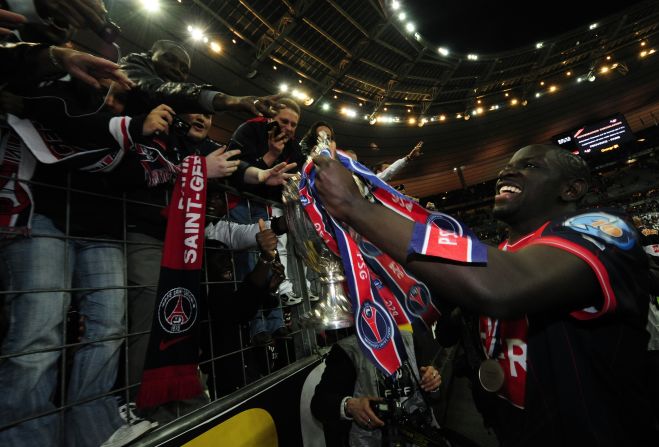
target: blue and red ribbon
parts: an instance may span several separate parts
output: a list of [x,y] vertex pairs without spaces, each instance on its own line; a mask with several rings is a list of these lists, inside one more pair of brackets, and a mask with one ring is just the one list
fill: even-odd
[[[315,190],[315,166],[310,160],[303,168],[299,189],[300,199],[317,232],[333,253],[342,258],[348,291],[354,313],[357,336],[363,352],[384,374],[393,375],[407,358],[398,327],[420,321],[427,327],[441,316],[426,285],[407,272],[403,267],[364,238],[358,235],[352,236],[350,230],[326,212]],[[367,185],[371,194],[378,202],[402,216],[416,222],[410,248],[410,253],[439,257],[453,261],[485,263],[487,258],[486,248],[469,229],[450,216],[440,213],[431,213],[381,180],[366,167],[337,151],[336,157],[342,164]],[[323,150],[320,155],[330,156],[329,151]]]

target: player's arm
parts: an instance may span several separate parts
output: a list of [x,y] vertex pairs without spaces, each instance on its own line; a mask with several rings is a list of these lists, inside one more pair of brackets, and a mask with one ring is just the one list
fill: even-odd
[[436,295],[454,304],[479,313],[502,318],[515,318],[523,315],[554,310],[576,310],[590,304],[584,301],[584,297],[598,296],[600,288],[594,273],[585,261],[567,251],[548,246],[531,246],[515,253],[503,252],[488,246],[488,266],[459,265],[424,257],[408,257],[408,251],[413,229],[413,222],[380,205],[373,204],[363,199],[349,173],[338,162],[317,158],[315,162],[320,167],[316,180],[322,202],[333,216],[342,220],[425,281]]

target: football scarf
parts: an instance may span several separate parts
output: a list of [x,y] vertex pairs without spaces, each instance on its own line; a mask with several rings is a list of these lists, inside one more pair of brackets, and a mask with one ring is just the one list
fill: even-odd
[[8,115],[7,123],[0,121],[0,209],[0,227],[3,231],[1,238],[17,234],[29,236],[34,209],[30,182],[38,163],[61,166],[86,172],[110,172],[118,166],[128,151],[134,151],[144,171],[145,180],[149,186],[168,182],[178,173],[178,167],[163,157],[163,145],[153,138],[152,146],[134,143],[128,131],[131,117],[112,117],[108,123],[110,133],[117,144],[96,145],[92,142],[85,148],[67,143],[65,137],[37,122]]
[[154,315],[143,375],[136,402],[138,408],[148,408],[168,402],[188,399],[201,395],[202,389],[198,373],[199,321],[200,315],[199,302],[201,290],[201,271],[203,254],[207,182],[205,156],[188,156],[182,161],[180,173],[175,184],[171,202],[167,210],[168,219]]
[[34,211],[32,194],[29,183],[35,171],[38,162],[52,165],[57,164],[89,172],[108,172],[115,168],[123,157],[125,151],[112,147],[102,147],[93,149],[83,148],[68,144],[55,132],[42,126],[38,123],[8,115],[6,122],[0,122],[0,191],[0,227],[5,235],[16,234],[29,235]]
[[[392,375],[408,359],[397,327],[418,321],[427,326],[437,319],[439,312],[433,303],[427,286],[408,273],[402,266],[365,239],[344,226],[325,211],[317,195],[314,184],[316,172],[313,162],[309,161],[303,168],[299,189],[301,203],[319,235],[333,252],[342,259],[350,298],[354,314],[357,337],[362,351],[385,375]],[[390,187],[364,166],[337,151],[337,159],[366,185],[371,196],[382,205],[415,222],[415,226],[409,252],[467,263],[486,263],[487,249],[469,229],[450,216],[440,213],[431,213],[412,200]],[[329,157],[329,151],[325,150],[320,153]]]

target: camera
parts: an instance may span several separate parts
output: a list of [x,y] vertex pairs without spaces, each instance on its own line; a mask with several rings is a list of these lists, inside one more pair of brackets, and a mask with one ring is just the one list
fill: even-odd
[[389,425],[394,422],[401,417],[402,408],[399,406],[395,400],[389,400],[384,402],[380,401],[370,401],[371,408],[377,417],[382,420],[385,424]]
[[186,136],[191,127],[191,125],[183,120],[179,117],[175,115],[171,124],[170,129],[174,132],[182,136]]
[[409,414],[396,399],[389,399],[386,401],[371,401],[370,404],[373,411],[386,425],[382,428],[384,445],[398,446],[400,442],[412,444],[418,447],[450,447],[450,443],[444,436],[441,430],[432,426],[432,417],[429,412],[430,410],[423,411],[419,409]]
[[281,129],[278,122],[274,120],[266,124],[266,132],[274,131],[273,135],[276,136],[280,133],[281,133]]

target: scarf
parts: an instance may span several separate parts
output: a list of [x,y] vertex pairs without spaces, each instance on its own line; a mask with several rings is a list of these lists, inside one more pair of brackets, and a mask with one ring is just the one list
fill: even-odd
[[[315,189],[316,171],[312,160],[304,166],[299,186],[300,200],[318,234],[332,251],[342,259],[348,290],[354,314],[357,337],[362,351],[384,375],[392,376],[408,358],[397,326],[406,326],[418,321],[427,327],[438,318],[440,314],[426,285],[407,272],[405,268],[366,239],[336,220],[324,209]],[[396,191],[361,164],[337,151],[337,159],[366,185],[374,200],[415,223],[409,252],[467,263],[486,263],[487,249],[468,228],[455,219],[443,213],[431,213],[409,198]],[[320,153],[329,157],[329,151],[325,150]]]
[[141,384],[136,401],[138,408],[153,407],[167,402],[189,399],[203,393],[198,374],[198,356],[200,316],[199,301],[201,290],[201,271],[203,254],[207,181],[205,156],[188,156],[182,161],[180,173],[175,184],[171,202],[167,210],[168,220],[152,327]]
[[145,179],[149,186],[169,181],[177,172],[177,167],[166,159],[158,148],[134,143],[128,129],[131,121],[130,117],[112,117],[108,123],[110,133],[114,139],[113,144],[97,145],[91,144],[85,148],[67,143],[67,138],[38,122],[9,115],[6,122],[0,122],[0,226],[5,234],[16,234],[29,235],[34,211],[33,198],[29,183],[33,176],[38,162],[88,172],[109,172],[115,169],[123,159],[127,151],[135,151],[145,172]]
[[10,233],[29,235],[33,213],[33,197],[28,183],[34,174],[37,162],[75,167],[86,172],[109,172],[123,159],[124,152],[116,147],[105,147],[89,150],[68,144],[55,132],[42,126],[38,123],[8,115],[7,121],[0,124],[0,228]]

